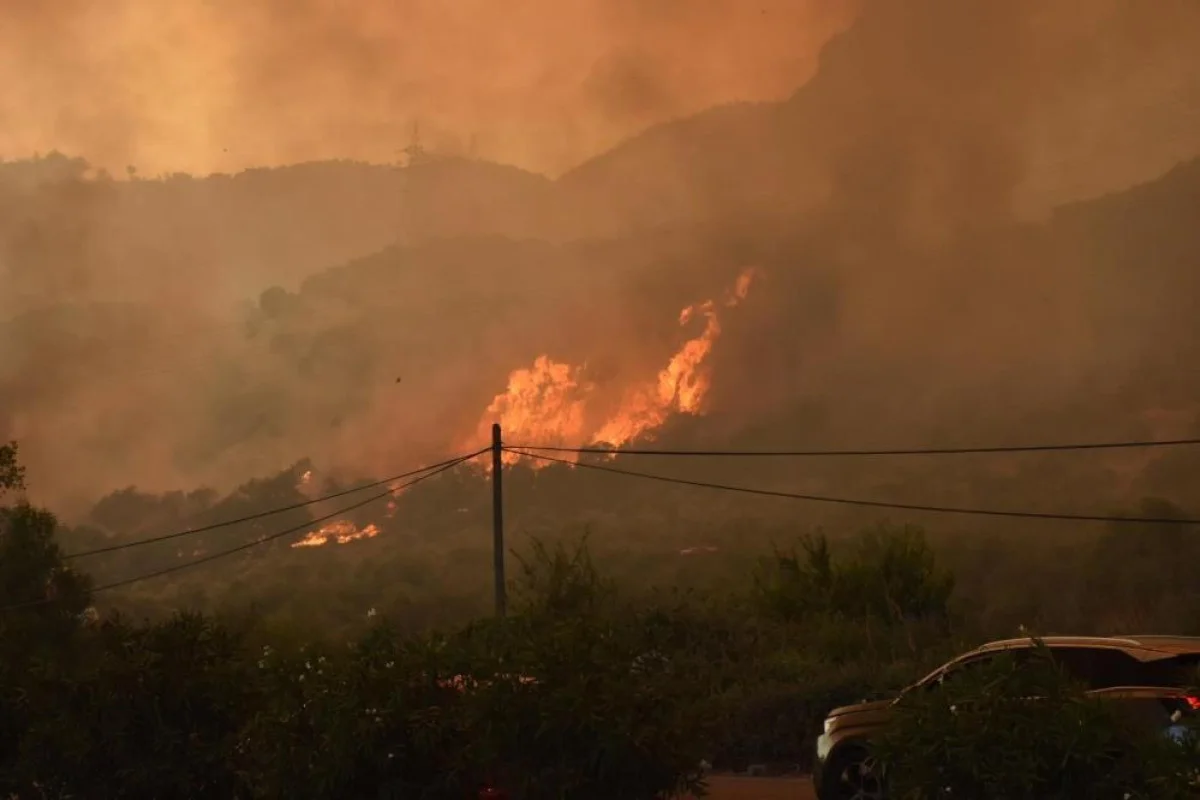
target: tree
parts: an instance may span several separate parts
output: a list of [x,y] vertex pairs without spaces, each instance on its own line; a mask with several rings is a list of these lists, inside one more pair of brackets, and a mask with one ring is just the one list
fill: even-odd
[[[0,794],[12,794],[12,760],[32,720],[37,717],[35,700],[47,674],[75,661],[67,651],[78,642],[76,634],[82,625],[82,613],[90,604],[89,579],[68,567],[54,538],[57,522],[52,514],[23,502],[0,506]],[[16,444],[0,446],[0,493],[23,488],[23,471],[17,459]]]
[[17,444],[13,442],[6,445],[0,445],[0,497],[10,490],[20,490],[24,488],[24,469],[20,466],[17,456]]
[[17,796],[98,797],[212,798],[246,797],[235,754],[240,730],[261,705],[252,659],[239,633],[203,616],[183,614],[153,626],[132,626],[117,620],[106,620],[85,637],[80,657],[56,670],[43,670],[31,692],[17,757],[0,772],[0,794],[13,791]]
[[840,558],[834,558],[828,540],[821,534],[801,538],[802,553],[777,551],[773,558],[762,563],[756,576],[756,602],[769,614],[787,621],[805,620],[819,614],[832,615],[841,619],[876,619],[892,625],[919,620],[945,620],[953,587],[953,577],[937,565],[933,551],[920,528],[913,526],[898,527],[884,524],[865,531],[853,540],[853,547]]
[[[10,663],[22,662],[43,653],[43,647],[60,644],[78,628],[83,613],[91,604],[90,581],[87,576],[69,567],[54,537],[59,524],[52,513],[23,502],[0,507],[0,647],[4,648],[0,656]],[[23,488],[23,470],[16,458],[16,445],[10,444],[0,449],[0,491]]]

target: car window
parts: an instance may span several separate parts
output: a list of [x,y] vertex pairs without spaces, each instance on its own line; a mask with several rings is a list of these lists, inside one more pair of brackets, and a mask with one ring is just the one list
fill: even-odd
[[1140,685],[1162,687],[1196,688],[1200,682],[1200,654],[1190,653],[1141,665],[1141,669],[1144,674]]
[[1056,662],[1072,677],[1092,689],[1100,689],[1121,686],[1137,685],[1137,660],[1117,650],[1105,648],[1071,647],[1054,647],[1050,649]]
[[[960,661],[951,665],[929,682],[929,687],[939,687],[954,683],[969,675],[974,674],[981,668],[994,663],[1000,654],[996,652],[990,652]],[[1008,657],[1020,657],[1024,651],[1007,651]]]
[[1194,681],[1197,656],[1191,655],[1144,663],[1119,649],[1111,648],[1072,647],[1052,647],[1053,658],[1071,675],[1093,690],[1127,686],[1186,687]]
[[964,660],[952,665],[941,673],[934,682],[938,686],[943,686],[959,681],[962,677],[975,673],[982,667],[994,661],[994,656],[986,655]]

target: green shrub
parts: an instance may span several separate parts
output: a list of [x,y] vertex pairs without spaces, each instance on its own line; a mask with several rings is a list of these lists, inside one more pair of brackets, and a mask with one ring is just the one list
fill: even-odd
[[349,648],[306,647],[287,654],[265,648],[258,661],[266,691],[263,704],[244,729],[238,747],[238,759],[256,797],[323,800],[348,797],[462,798],[472,776],[460,774],[467,737],[462,726],[461,693],[438,682],[437,655],[420,641],[400,641],[386,627],[379,627]]
[[[644,800],[697,787],[696,768],[707,752],[715,716],[699,699],[706,693],[705,675],[674,659],[641,659],[638,637],[626,621],[584,618],[560,618],[554,625],[540,619],[519,638],[520,648],[505,665],[494,660],[484,675],[505,675],[485,682],[464,697],[465,727],[474,734],[469,756],[472,768],[498,777],[518,795],[533,800],[566,796],[582,799]],[[534,682],[522,682],[510,669],[516,664]]]
[[[466,671],[482,679],[478,687],[464,695],[465,728],[473,732],[467,769],[495,776],[520,796],[532,800],[561,797],[636,800],[698,788],[697,767],[709,748],[716,715],[702,700],[710,693],[713,665],[702,663],[689,624],[673,625],[669,612],[637,610],[621,602],[612,583],[599,577],[583,544],[571,550],[535,545],[531,557],[523,561],[514,594],[514,612],[508,620],[471,626],[442,649]],[[659,641],[647,631],[673,632],[675,642]]]
[[618,602],[610,586],[598,577],[584,549],[538,548],[520,574],[512,614],[506,619],[481,620],[451,634],[406,639],[382,625],[348,649],[263,654],[264,706],[247,727],[240,748],[243,770],[253,777],[255,795],[320,799],[370,796],[432,798],[468,796],[484,779],[500,783],[520,797],[536,800],[568,796],[585,800],[646,800],[699,787],[697,767],[710,748],[716,716],[711,706],[699,702],[709,691],[709,672],[683,648],[649,659],[640,614]]
[[875,620],[887,625],[933,620],[946,621],[953,584],[951,576],[939,568],[921,529],[913,526],[896,527],[881,525],[864,532],[854,539],[848,553],[841,559],[835,559],[827,538],[820,534],[802,537],[800,541],[801,552],[777,550],[772,559],[763,560],[755,577],[754,598],[759,609],[770,617],[790,622],[830,616],[851,620]]
[[77,663],[40,663],[27,676],[22,698],[26,722],[18,747],[3,763],[3,785],[20,796],[91,798],[196,798],[237,796],[241,783],[232,758],[244,712],[257,704],[256,686],[236,636],[200,616],[181,616],[157,625],[135,628],[118,621],[103,624],[76,653]]
[[835,665],[817,663],[799,664],[791,675],[767,669],[738,683],[718,699],[723,718],[722,735],[711,759],[715,769],[741,770],[754,763],[810,769],[817,737],[826,714],[833,708],[893,694],[914,679],[921,672],[917,666],[908,662],[881,664],[860,662]]

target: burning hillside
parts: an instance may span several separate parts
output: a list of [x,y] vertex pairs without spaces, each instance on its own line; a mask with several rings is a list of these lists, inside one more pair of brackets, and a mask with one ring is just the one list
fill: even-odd
[[[649,437],[673,414],[702,414],[712,378],[709,356],[721,332],[720,309],[735,307],[745,299],[759,271],[747,268],[719,302],[711,299],[685,307],[679,315],[679,325],[685,329],[704,321],[701,331],[683,343],[657,374],[623,387],[606,386],[589,378],[587,365],[574,365],[553,360],[549,355],[540,355],[531,366],[511,372],[506,389],[495,397],[482,417],[471,442],[485,441],[492,422],[499,422],[508,442],[558,445],[606,445],[616,448],[642,437]],[[521,459],[521,455],[506,453],[508,464]]]
[[[680,328],[703,325],[698,332],[679,346],[657,374],[623,387],[605,386],[588,378],[588,368],[558,361],[545,354],[538,356],[531,366],[511,371],[505,391],[497,394],[481,418],[474,436],[459,449],[470,449],[489,439],[491,425],[498,420],[509,442],[561,445],[605,445],[617,448],[641,437],[650,437],[673,414],[702,415],[713,377],[708,357],[721,334],[720,311],[738,306],[747,296],[759,270],[745,269],[719,301],[711,299],[685,307],[678,316]],[[360,527],[348,520],[337,520],[313,531],[291,546],[316,547],[331,543],[342,544],[374,537],[381,531],[375,523]],[[390,519],[396,512],[395,499],[403,490],[403,484],[393,486],[387,514]],[[504,453],[505,463],[512,464],[524,458],[516,453]],[[543,462],[532,461],[530,466],[539,467]]]
[[292,544],[292,548],[321,546],[331,542],[342,544],[377,536],[380,529],[372,523],[360,528],[350,520],[338,520],[329,523],[314,531],[307,533],[304,538]]

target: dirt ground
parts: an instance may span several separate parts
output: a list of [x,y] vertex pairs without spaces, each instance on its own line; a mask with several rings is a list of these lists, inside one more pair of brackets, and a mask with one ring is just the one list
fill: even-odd
[[707,797],[711,800],[816,800],[809,778],[751,778],[727,776],[714,776],[709,779],[709,793]]

